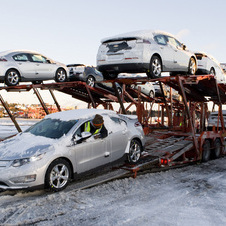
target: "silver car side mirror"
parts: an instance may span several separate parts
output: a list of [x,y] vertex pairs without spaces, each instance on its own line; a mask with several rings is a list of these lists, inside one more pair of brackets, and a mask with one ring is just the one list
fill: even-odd
[[85,139],[91,137],[93,135],[89,132],[82,132],[81,135],[82,138]]

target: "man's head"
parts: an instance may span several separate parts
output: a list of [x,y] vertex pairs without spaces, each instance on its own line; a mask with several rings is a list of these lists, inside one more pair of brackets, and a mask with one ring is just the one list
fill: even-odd
[[92,121],[92,123],[96,128],[100,129],[98,128],[101,128],[102,124],[103,126],[104,121],[102,116],[98,114],[97,113]]

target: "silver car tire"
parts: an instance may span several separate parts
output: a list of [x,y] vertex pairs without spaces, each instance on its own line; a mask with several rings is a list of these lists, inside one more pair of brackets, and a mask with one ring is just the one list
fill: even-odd
[[139,162],[141,156],[142,148],[141,143],[137,140],[133,139],[131,142],[129,152],[127,155],[127,162],[131,164],[135,164]]
[[154,79],[155,78],[161,77],[162,68],[162,64],[160,58],[158,56],[154,56],[151,58],[150,65],[150,73],[149,71],[150,77]]
[[67,80],[67,76],[66,71],[62,68],[58,68],[60,69],[57,69],[55,77],[55,81],[58,82],[66,82]]
[[88,76],[87,80],[86,81],[87,85],[92,86],[90,87],[95,87],[95,78],[92,76]]
[[71,168],[69,163],[64,159],[57,159],[51,163],[46,173],[45,180],[45,187],[48,188],[53,191],[56,192],[60,191],[66,188],[71,178]]
[[154,92],[151,90],[149,94],[149,96],[150,98],[154,98]]
[[18,71],[14,69],[11,69],[7,71],[5,75],[5,82],[7,86],[17,86],[15,85],[19,84],[20,79],[20,75]]
[[197,69],[197,65],[195,60],[192,56],[192,58],[190,58],[188,72],[190,75],[195,75]]

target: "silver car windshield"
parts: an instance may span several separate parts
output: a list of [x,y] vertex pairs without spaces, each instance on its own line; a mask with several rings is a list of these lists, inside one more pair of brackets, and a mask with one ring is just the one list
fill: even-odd
[[62,121],[58,119],[54,119],[49,118],[45,119],[44,119],[32,126],[24,132],[29,132],[33,134],[33,135],[47,137],[47,138],[58,139],[69,132],[72,127],[78,122],[78,120]]

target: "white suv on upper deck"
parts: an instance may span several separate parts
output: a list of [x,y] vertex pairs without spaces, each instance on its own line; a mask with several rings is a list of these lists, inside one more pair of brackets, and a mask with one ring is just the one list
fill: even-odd
[[97,55],[97,69],[102,72],[105,78],[116,78],[118,74],[123,72],[130,73],[147,73],[148,77],[153,78],[161,76],[161,72],[183,72],[191,74],[195,74],[197,67],[197,62],[195,54],[185,49],[187,47],[181,43],[172,35],[168,33],[160,31],[152,31],[140,31],[123,34],[103,39],[99,48]]

